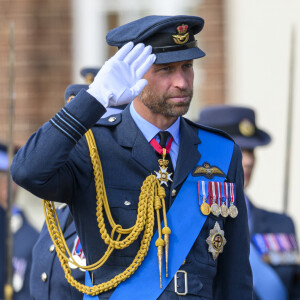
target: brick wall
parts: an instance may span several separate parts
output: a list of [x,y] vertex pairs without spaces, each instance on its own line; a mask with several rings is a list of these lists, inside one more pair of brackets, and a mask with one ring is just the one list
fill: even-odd
[[205,22],[204,30],[201,33],[201,44],[204,45],[203,49],[207,54],[202,64],[203,71],[203,76],[202,97],[203,95],[202,105],[223,104],[225,103],[225,76],[224,49],[224,26],[223,7],[224,5],[222,0],[203,0],[198,9],[198,15],[204,18]]
[[71,79],[71,44],[70,3],[66,0],[55,1],[47,0],[26,0],[0,1],[0,71],[0,140],[6,141],[8,133],[8,116],[10,95],[9,90],[9,58],[10,23],[13,19],[14,24],[15,72],[14,80],[15,100],[14,125],[14,139],[17,144],[23,144],[33,132],[45,122],[64,104],[64,91]]
[[[23,144],[33,132],[52,116],[63,105],[64,91],[67,85],[71,83],[71,29],[70,2],[66,0],[57,1],[45,0],[20,0],[8,1],[0,0],[0,67],[0,140],[7,140],[9,100],[9,65],[8,61],[9,53],[9,33],[10,21],[14,19],[15,29],[15,91],[16,97],[15,102],[14,135],[16,143]],[[223,5],[222,0],[203,0],[193,14],[198,14],[205,19],[205,27],[201,35],[201,44],[207,55],[201,64],[202,75],[201,94],[201,102],[200,106],[225,102],[224,69],[224,60]]]

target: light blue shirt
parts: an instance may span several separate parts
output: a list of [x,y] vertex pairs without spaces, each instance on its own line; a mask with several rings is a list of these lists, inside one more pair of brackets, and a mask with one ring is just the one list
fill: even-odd
[[[130,106],[130,111],[131,115],[137,126],[141,131],[149,143],[154,138],[158,141],[159,141],[158,132],[162,130],[158,128],[146,120],[138,114],[134,107],[133,103],[131,103]],[[179,130],[180,124],[180,118],[178,117],[176,121],[167,129],[164,131],[168,131],[172,136],[173,140],[171,147],[170,154],[174,170],[175,170],[179,150],[180,140],[180,134]]]

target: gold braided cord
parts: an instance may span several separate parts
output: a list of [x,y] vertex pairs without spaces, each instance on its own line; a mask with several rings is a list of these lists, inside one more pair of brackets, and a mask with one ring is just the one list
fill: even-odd
[[[161,234],[159,210],[163,207],[165,211],[165,205],[164,200],[165,196],[165,192],[154,175],[149,175],[142,184],[137,211],[137,217],[135,225],[130,228],[122,228],[121,224],[116,224],[113,219],[109,206],[105,189],[103,173],[101,163],[93,134],[90,129],[85,135],[88,145],[95,178],[96,198],[96,216],[101,237],[108,246],[106,251],[102,257],[96,262],[88,266],[81,266],[74,260],[67,246],[60,227],[55,208],[54,203],[50,201],[43,200],[43,206],[47,227],[66,277],[69,283],[81,292],[93,296],[104,292],[116,287],[120,283],[130,277],[137,269],[141,264],[147,254],[153,234],[154,220],[154,208],[157,213],[159,228],[159,239],[162,243]],[[75,280],[71,274],[69,263],[73,264],[79,268],[89,271],[94,270],[102,266],[110,256],[114,249],[123,249],[131,245],[139,236],[144,229],[140,247],[133,261],[124,271],[108,281],[100,284],[89,287]],[[109,235],[104,222],[103,207],[112,230],[110,235]],[[166,219],[165,212],[163,212],[165,223],[166,225]],[[127,235],[124,239],[120,239],[122,235]],[[113,239],[115,234],[117,234],[117,238]]]
[[[129,234],[126,238],[118,243],[110,238],[105,227],[104,220],[102,212],[102,205],[100,210],[99,204],[97,207],[97,214],[98,226],[100,230],[101,236],[105,243],[112,246],[117,249],[123,249],[130,244],[136,240],[145,226],[147,205],[147,201],[140,201],[139,201],[137,213],[137,217],[136,224],[132,227],[128,229],[124,229],[121,227],[116,229],[116,232],[123,234]],[[101,163],[92,131],[89,130],[86,135],[86,136],[90,151],[91,159],[93,162],[94,174],[95,178],[101,178],[101,180],[95,182],[96,186],[97,196],[96,194],[97,202],[100,201],[103,196],[103,201],[106,214],[111,227],[113,230],[117,226],[112,218],[105,190],[104,181]],[[140,200],[141,200],[141,196],[144,200],[145,195],[140,194]],[[156,179],[154,176],[153,174],[154,179]]]
[[[104,255],[99,261],[94,264],[87,266],[83,266],[78,264],[74,259],[70,252],[62,233],[57,215],[54,203],[55,202],[43,200],[43,205],[44,213],[47,225],[50,236],[56,246],[56,239],[59,246],[55,248],[57,253],[58,251],[68,262],[73,264],[77,267],[83,269],[94,270],[93,266],[99,265],[103,265],[107,259],[103,262]],[[113,250],[110,246],[105,253],[105,257],[109,257]],[[69,257],[66,256],[65,251],[66,250]],[[116,238],[119,239],[120,235]],[[113,230],[112,233],[113,236]]]

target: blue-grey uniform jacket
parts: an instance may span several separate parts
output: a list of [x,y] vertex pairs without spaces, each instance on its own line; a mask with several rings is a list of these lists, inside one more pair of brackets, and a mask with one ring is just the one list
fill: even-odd
[[5,240],[6,232],[5,234],[6,224],[6,216],[5,211],[0,205],[0,267],[0,299],[3,299],[4,297],[5,274],[5,263],[6,265],[5,258],[5,247],[6,245]]
[[[13,235],[13,281],[14,295],[13,299],[16,300],[30,299],[29,284],[30,278],[30,274],[32,262],[32,250],[35,243],[38,237],[38,232],[27,220],[22,212],[20,210],[19,215],[22,220],[22,225]],[[22,273],[22,269],[25,265],[25,274]],[[20,282],[21,279],[24,282]],[[15,216],[11,217],[14,218]],[[24,264],[24,266],[21,265]]]
[[[98,120],[105,111],[102,105],[86,92],[82,91],[49,121],[40,128],[16,154],[11,169],[13,179],[20,185],[39,197],[67,203],[70,207],[83,248],[88,263],[98,261],[107,247],[101,239],[97,224],[95,186],[93,172],[86,140],[82,135],[90,128],[93,130],[103,169],[106,190],[111,211],[115,222],[126,228],[135,225],[140,189],[146,177],[158,169],[157,157],[154,150],[137,127],[131,116],[128,107],[114,119],[110,118]],[[252,274],[249,262],[249,233],[246,208],[243,191],[243,176],[240,148],[235,144],[226,181],[236,183],[238,215],[236,219],[217,217],[209,215],[184,264],[181,268],[188,273],[188,294],[183,298],[192,299],[252,300]],[[200,142],[197,128],[208,130],[181,117],[180,130],[180,145],[176,168],[170,189],[166,189],[166,204],[169,208],[188,175],[198,162],[200,157],[197,147]],[[114,251],[104,266],[94,272],[94,285],[108,280],[120,273],[131,263],[139,248],[139,239],[126,249]],[[206,241],[216,221],[224,231],[227,242],[222,253],[217,260],[213,260]],[[173,280],[158,299],[182,299],[174,291],[174,284]],[[109,299],[111,291],[102,295],[101,299]],[[214,132],[230,138],[220,131]],[[189,218],[183,212],[182,217]]]
[[[12,216],[13,246],[13,255],[12,259],[13,275],[12,279],[13,291],[13,299],[16,300],[30,299],[29,285],[31,265],[32,265],[32,248],[38,237],[38,232],[27,220],[24,214],[18,209],[17,212]],[[0,252],[1,256],[0,271],[1,274],[0,279],[0,299],[3,299],[3,286],[5,283],[5,269],[6,263],[4,260],[6,256],[6,249],[4,248],[5,244],[5,232],[0,236],[1,240],[1,245]],[[1,207],[0,212],[0,218],[2,227],[1,230],[5,228],[5,212]]]
[[[39,237],[33,248],[32,255],[32,265],[30,277],[30,294],[33,300],[48,300],[65,299],[67,300],[82,299],[82,293],[68,283],[58,258],[52,241],[47,228],[46,224],[44,224]],[[67,206],[57,209],[57,214],[63,234],[70,251],[72,251],[77,235],[75,225],[71,214]],[[85,272],[78,269],[72,269],[72,274],[75,279],[81,283],[84,283],[85,279]]]
[[[291,218],[287,215],[268,211],[254,206],[250,200],[248,207],[250,211],[249,215],[251,219],[250,224],[250,232],[251,236],[255,234],[267,234],[272,233],[295,234],[295,229],[294,224]],[[272,266],[275,271],[278,275],[283,283],[287,291],[288,299],[295,300],[300,298],[300,270],[299,266],[295,263],[296,264],[286,264],[276,265]],[[255,295],[254,299],[259,299],[257,295]]]

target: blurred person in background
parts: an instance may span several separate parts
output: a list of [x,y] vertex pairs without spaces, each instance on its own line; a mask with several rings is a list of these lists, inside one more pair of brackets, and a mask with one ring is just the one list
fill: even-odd
[[84,67],[80,70],[80,74],[84,79],[86,85],[87,85],[91,84],[94,80],[95,76],[96,76],[100,69],[100,67],[96,68],[97,67]]
[[[259,208],[254,205],[245,193],[245,198],[247,206],[249,227],[251,239],[251,249],[250,260],[253,273],[255,299],[266,300],[276,299],[280,300],[289,299],[291,300],[300,299],[300,294],[298,258],[298,246],[296,240],[295,226],[291,218],[285,214],[273,212]],[[256,126],[255,111],[248,107],[228,106],[223,106],[213,106],[207,107],[201,110],[198,122],[199,124],[220,129],[230,134],[241,148],[242,152],[242,163],[244,171],[244,187],[246,190],[251,180],[255,163],[255,151],[256,147],[267,145],[270,143],[271,139],[270,135]],[[263,201],[263,199],[257,199],[257,201]]]
[[[73,299],[82,299],[82,293],[68,283],[56,253],[55,248],[48,231],[46,224],[44,224],[38,239],[33,248],[32,255],[32,266],[30,276],[30,291],[31,299],[38,300]],[[57,216],[68,247],[76,261],[82,265],[85,265],[85,257],[76,230],[73,218],[67,205],[62,204],[57,209]],[[85,271],[80,269],[76,266],[70,264],[74,278],[84,284]]]
[[[13,275],[12,279],[13,291],[13,300],[19,300],[30,299],[29,286],[29,280],[32,258],[32,248],[38,237],[38,232],[27,220],[23,212],[13,202],[12,209],[11,228],[13,236],[13,250],[12,259]],[[6,144],[0,143],[0,299],[3,299],[4,288],[6,275],[6,271],[5,269],[6,263],[5,259],[6,255],[6,217],[8,184],[7,180],[7,176],[9,161]],[[13,188],[12,187],[13,192],[12,199],[14,199],[17,191],[17,185],[12,182]]]

